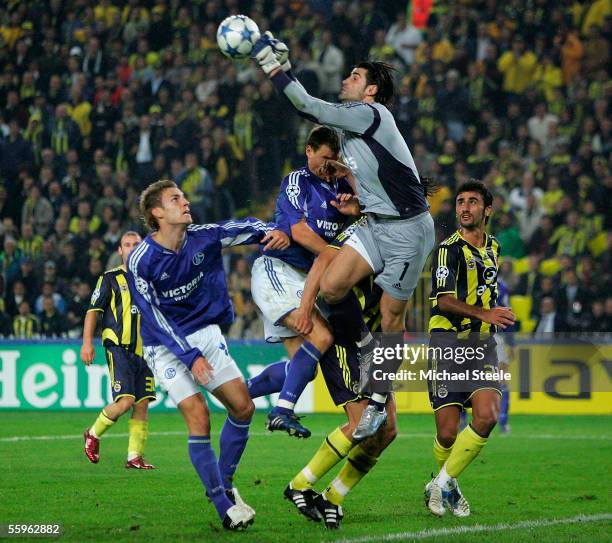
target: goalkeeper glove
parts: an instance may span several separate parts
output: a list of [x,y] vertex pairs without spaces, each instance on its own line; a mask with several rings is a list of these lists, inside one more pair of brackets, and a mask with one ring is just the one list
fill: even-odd
[[289,49],[287,45],[283,42],[275,38],[271,32],[267,31],[265,34],[270,40],[270,44],[272,47],[275,54],[276,58],[284,72],[288,72],[292,67],[288,57],[289,57]]
[[281,67],[281,65],[277,59],[272,44],[272,39],[265,33],[255,44],[251,53],[251,58],[254,58],[265,73],[269,75],[276,69]]

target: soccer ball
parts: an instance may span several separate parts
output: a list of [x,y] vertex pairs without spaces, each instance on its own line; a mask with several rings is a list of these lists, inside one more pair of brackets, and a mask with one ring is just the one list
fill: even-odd
[[233,59],[243,59],[249,56],[254,45],[260,39],[260,32],[256,23],[251,19],[244,15],[232,15],[223,20],[220,24],[217,31],[217,43],[222,53],[226,56]]

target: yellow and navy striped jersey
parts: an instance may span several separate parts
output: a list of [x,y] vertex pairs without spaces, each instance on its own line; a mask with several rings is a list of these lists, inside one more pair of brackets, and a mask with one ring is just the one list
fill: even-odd
[[432,262],[432,285],[430,299],[432,303],[431,315],[429,323],[429,332],[440,331],[495,333],[496,327],[478,319],[442,312],[438,305],[438,297],[442,294],[452,294],[458,299],[470,305],[491,309],[496,306],[498,291],[497,283],[498,263],[500,252],[499,242],[492,236],[485,234],[485,245],[479,248],[472,245],[464,239],[459,230],[441,243],[434,252]]
[[[380,301],[382,294],[382,288],[374,282],[375,277],[373,273],[359,282],[352,288],[358,300],[362,311],[364,322],[371,332],[376,332],[380,331],[381,324]],[[351,236],[356,229],[368,221],[365,215],[351,224],[334,239],[328,246],[339,250]]]
[[100,277],[92,294],[88,311],[98,311],[103,313],[103,325],[102,340],[103,344],[110,343],[122,347],[142,357],[142,342],[140,332],[140,315],[137,306],[133,303],[127,280],[127,275],[123,267],[117,267],[106,272]]
[[36,316],[32,314],[28,314],[27,316],[17,315],[13,321],[13,334],[16,339],[30,339],[37,338],[39,334],[39,322]]

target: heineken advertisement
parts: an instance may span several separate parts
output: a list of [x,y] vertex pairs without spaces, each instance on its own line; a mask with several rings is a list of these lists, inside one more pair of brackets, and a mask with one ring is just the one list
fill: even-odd
[[[516,345],[515,354],[508,368],[509,377],[504,377],[510,389],[511,412],[515,413],[564,414],[612,414],[612,342],[597,343],[544,341],[545,342],[521,341]],[[79,359],[80,343],[75,341],[2,341],[0,345],[0,410],[98,410],[112,401],[111,386],[102,345],[97,346],[95,363],[87,367]],[[259,341],[229,342],[229,349],[246,379],[257,375],[266,365],[285,358],[286,354],[281,344],[271,345]],[[332,401],[319,371],[316,379],[308,385],[295,409],[300,413],[335,412],[339,410]],[[431,413],[425,382],[414,386],[408,382],[396,388],[395,397],[398,413]],[[150,405],[154,411],[167,411],[176,409],[166,394],[158,390],[157,401]],[[276,395],[254,399],[256,409],[268,411],[276,400]],[[211,411],[220,411],[224,408],[212,395],[206,394]],[[406,366],[407,370],[398,374],[412,375],[411,366]]]
[[[98,410],[112,401],[111,385],[103,347],[97,344],[95,362],[87,367],[79,360],[80,342],[39,341],[27,342],[5,341],[0,343],[0,409],[49,410]],[[268,345],[262,342],[229,343],[230,351],[246,378],[256,375],[268,364],[283,358],[286,354],[282,345]],[[155,411],[168,411],[176,408],[167,396],[158,389],[158,400],[150,405]],[[211,395],[207,395],[209,406],[213,411],[223,409],[220,403]],[[261,398],[255,403],[259,409],[268,409],[273,398]],[[305,408],[309,410],[311,392],[307,391]]]

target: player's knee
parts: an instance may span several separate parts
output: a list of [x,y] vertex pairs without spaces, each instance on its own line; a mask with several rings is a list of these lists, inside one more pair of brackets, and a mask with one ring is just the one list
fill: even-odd
[[332,332],[326,327],[322,327],[319,336],[319,344],[318,348],[321,353],[323,353],[329,349],[334,343],[334,338]]
[[437,431],[437,440],[443,447],[448,448],[452,446],[455,442],[457,433],[456,429],[450,428],[439,428]]
[[255,406],[252,400],[249,398],[241,402],[233,408],[231,409],[230,413],[232,417],[238,420],[246,421],[251,419],[253,415],[255,410]]
[[207,406],[205,405],[203,397],[196,395],[180,402],[178,406],[182,414],[191,435],[210,435],[210,419]]
[[309,341],[318,349],[320,353],[324,353],[333,345],[334,339],[333,335],[331,331],[328,327],[324,325],[320,325],[313,329],[309,337]]
[[187,424],[189,431],[191,435],[210,435],[210,421],[208,417],[203,414],[201,415],[195,415],[191,417],[187,420]]
[[494,428],[497,423],[498,419],[498,413],[494,410],[490,410],[483,413],[473,413],[473,419],[471,424],[475,431],[480,435],[484,437],[488,436]]
[[133,413],[138,416],[141,420],[146,420],[148,413],[148,406],[149,400],[145,399],[137,403],[135,402],[133,405]]
[[130,396],[124,396],[120,398],[116,401],[116,403],[117,407],[121,410],[121,414],[123,414],[133,407],[134,405],[134,398]]
[[320,287],[320,293],[324,299],[327,303],[332,304],[340,302],[346,295],[348,291],[340,286],[331,283],[324,275],[321,280]]

